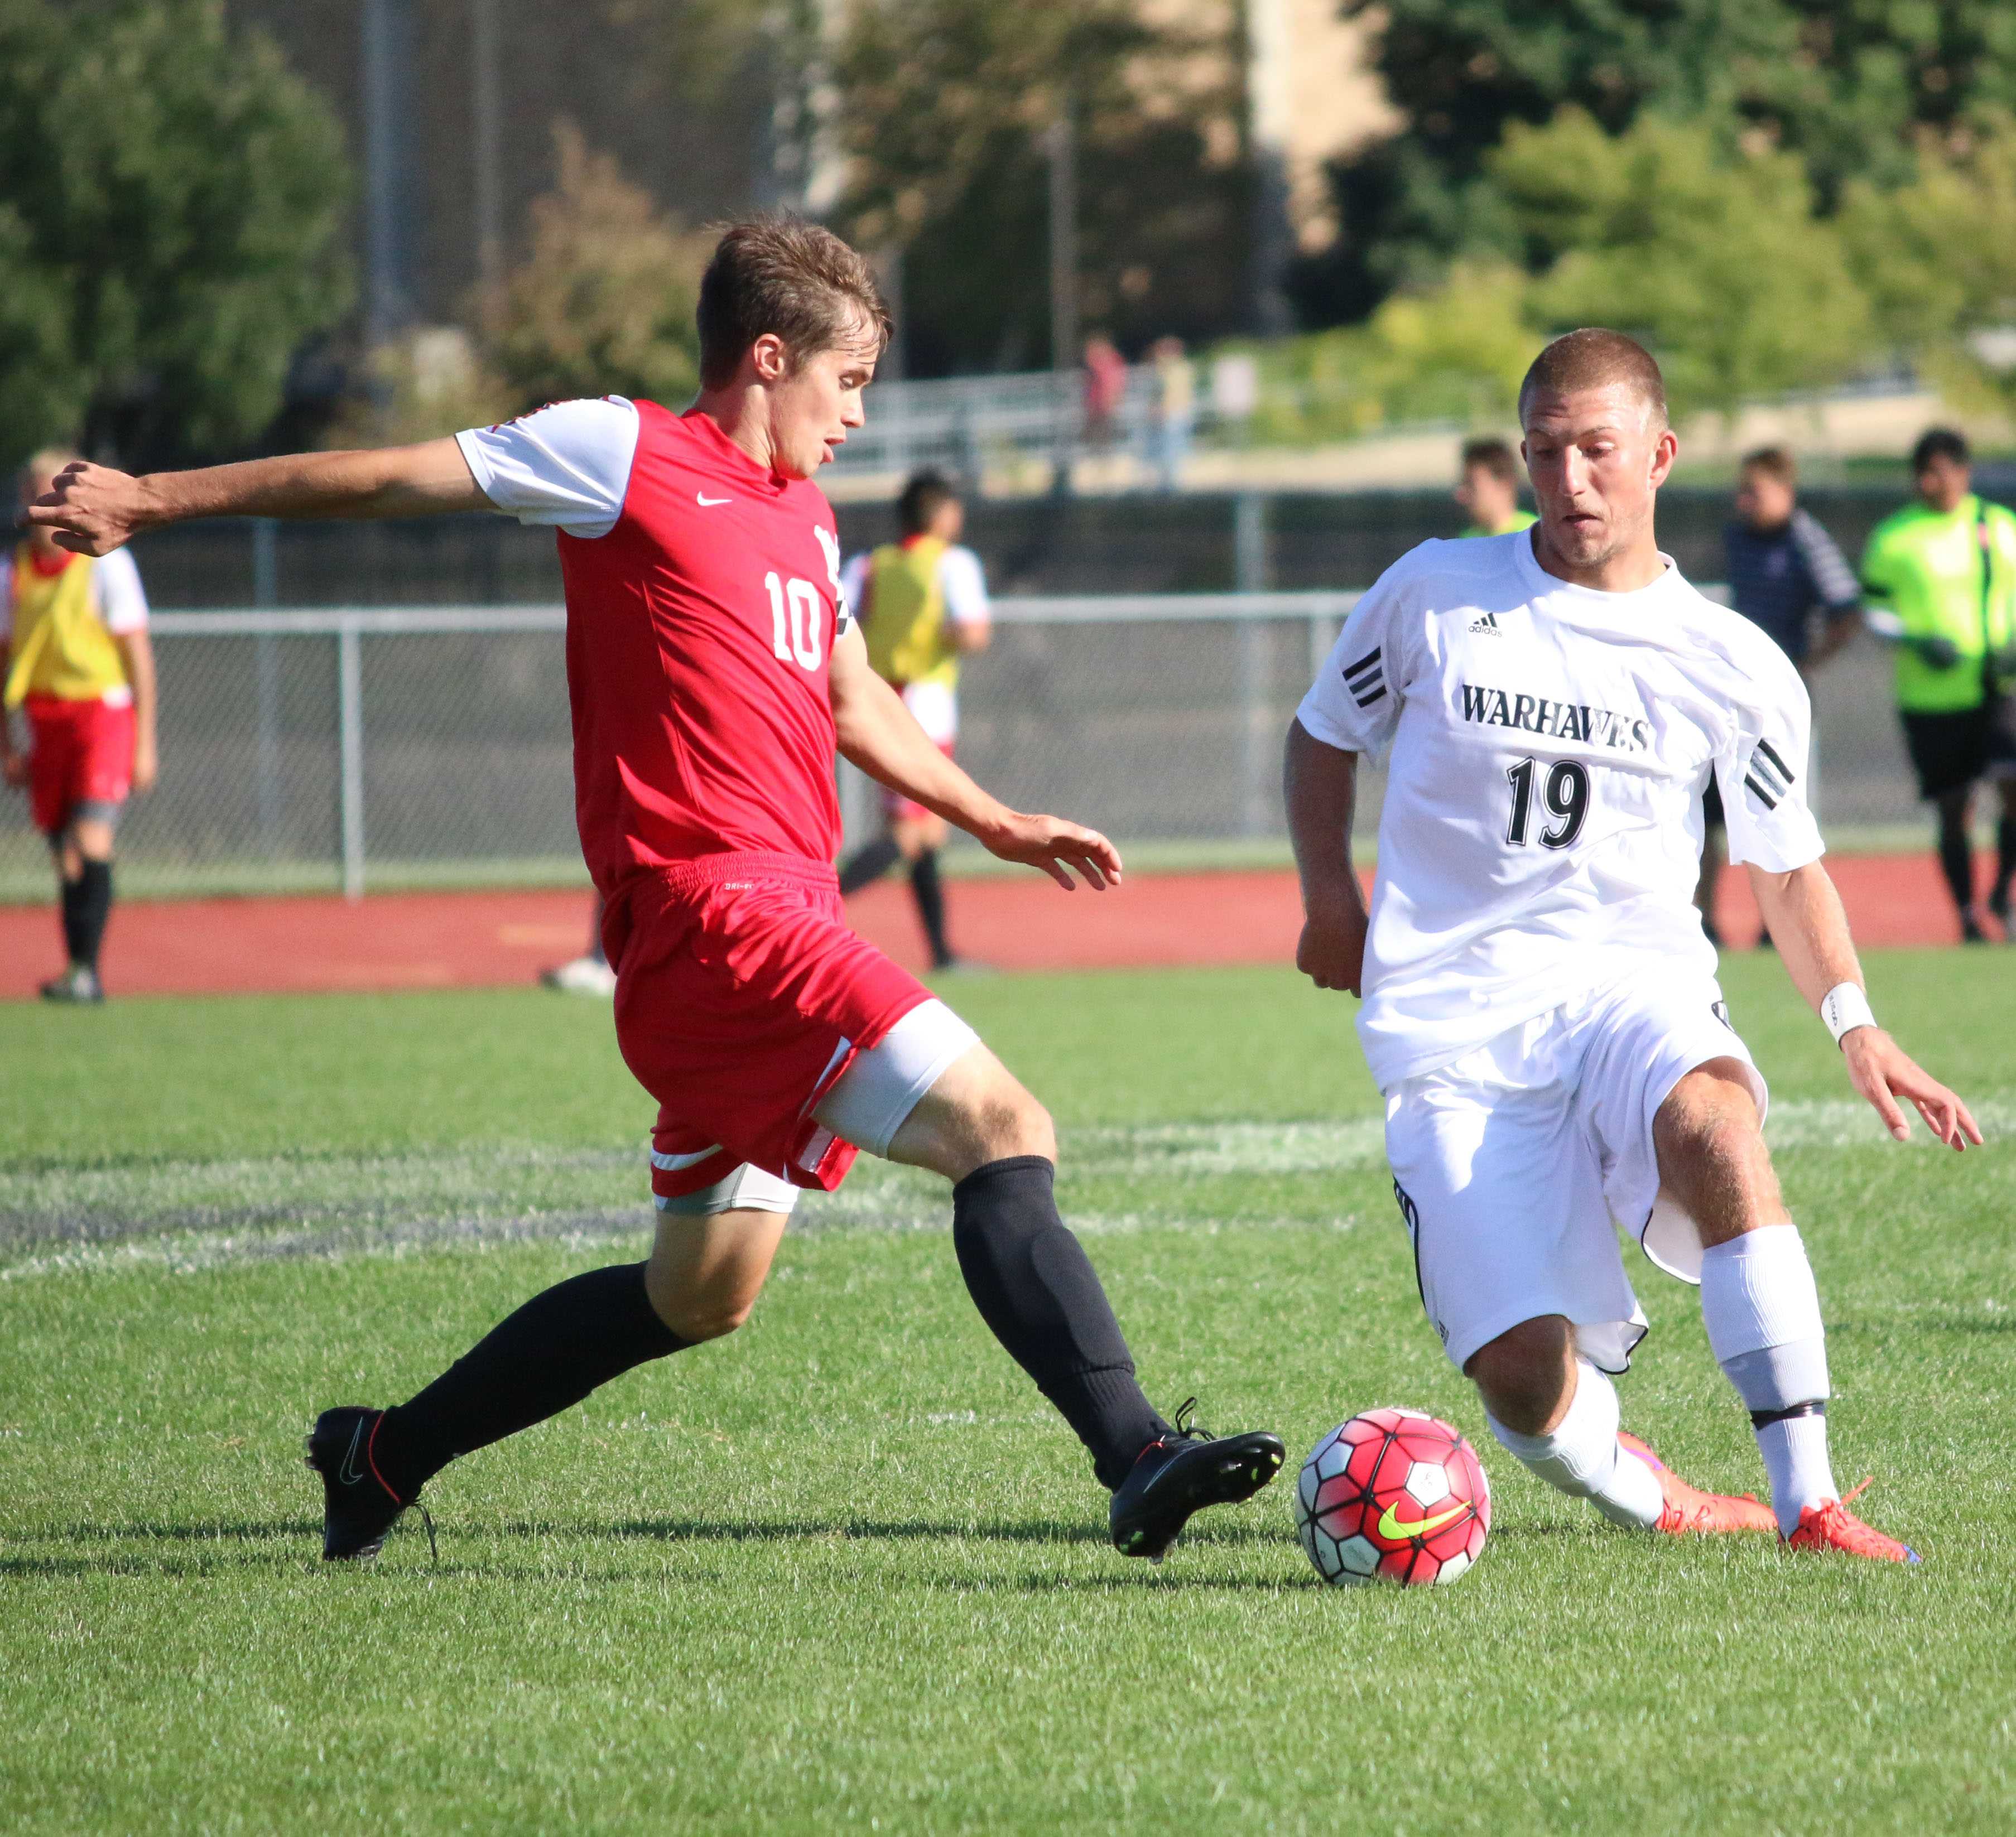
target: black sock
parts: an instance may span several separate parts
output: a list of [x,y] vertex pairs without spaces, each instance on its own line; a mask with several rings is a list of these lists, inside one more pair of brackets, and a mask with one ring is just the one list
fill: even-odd
[[946,940],[944,896],[938,873],[937,850],[926,848],[911,864],[911,885],[917,909],[926,933],[934,967],[943,968],[952,961],[952,954]]
[[1994,888],[1994,904],[2000,908],[2007,904],[2012,881],[2016,879],[2016,816],[2004,815],[1997,825],[1997,870]]
[[82,879],[60,879],[59,883],[59,918],[67,963],[74,964],[80,961],[80,912],[83,886]]
[[111,863],[86,858],[82,863],[78,879],[65,884],[64,926],[66,944],[72,962],[95,971],[112,903],[113,888]]
[[1091,1451],[1098,1479],[1111,1490],[1124,1480],[1141,1451],[1169,1429],[1136,1383],[1131,1356],[1096,1272],[1078,1238],[1062,1224],[1054,1202],[1053,1163],[1039,1156],[998,1159],[967,1175],[954,1187],[954,1245],[968,1289],[988,1326]]
[[885,836],[863,846],[840,868],[839,889],[844,896],[849,895],[880,879],[900,857],[901,850],[893,839]]
[[470,1351],[407,1403],[388,1411],[378,1433],[376,1458],[390,1485],[407,1501],[450,1461],[556,1415],[635,1366],[679,1351],[690,1343],[666,1327],[651,1306],[645,1289],[643,1263],[605,1267],[578,1275],[539,1293],[495,1328]]
[[1956,818],[1942,810],[1939,839],[1939,854],[1941,867],[1957,909],[1964,915],[1972,913],[1974,904],[1972,857],[1964,809]]

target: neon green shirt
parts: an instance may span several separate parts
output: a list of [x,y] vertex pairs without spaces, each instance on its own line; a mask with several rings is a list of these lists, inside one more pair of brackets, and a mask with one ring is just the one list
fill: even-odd
[[1460,539],[1488,537],[1517,532],[1531,527],[1539,520],[1535,514],[1521,509],[1513,511],[1502,523],[1495,527],[1487,528],[1475,523],[1463,530]]
[[1895,691],[1899,709],[1913,713],[1960,712],[1979,706],[1985,696],[1984,656],[2016,642],[2016,513],[1969,494],[1948,514],[1914,503],[1895,512],[1871,533],[1860,567],[1864,597],[1871,609],[1894,613],[1906,639],[1942,637],[1959,653],[1954,664],[1940,670],[1903,645],[1895,660]]

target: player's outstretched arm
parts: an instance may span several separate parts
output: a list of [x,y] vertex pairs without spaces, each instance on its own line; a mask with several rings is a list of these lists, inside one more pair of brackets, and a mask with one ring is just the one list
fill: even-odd
[[57,545],[88,555],[102,556],[149,529],[199,517],[248,516],[293,519],[390,518],[491,509],[453,437],[411,445],[381,449],[289,455],[187,471],[135,476],[81,461],[68,466],[26,512],[28,522],[53,529]]
[[1284,764],[1284,794],[1289,829],[1299,875],[1305,918],[1297,951],[1297,966],[1320,988],[1360,994],[1368,918],[1362,890],[1351,860],[1352,831],[1355,813],[1356,754],[1319,742],[1298,720],[1291,724]]
[[929,739],[899,697],[869,665],[865,642],[858,629],[849,631],[834,647],[828,681],[841,753],[869,776],[967,831],[999,857],[1039,868],[1067,890],[1075,890],[1074,872],[1096,890],[1120,883],[1122,865],[1118,851],[1104,836],[1059,818],[1015,812],[983,790]]
[[[1834,1026],[1841,1017],[1828,1014],[1827,1005],[1845,987],[1859,998],[1863,981],[1840,897],[1823,867],[1816,861],[1785,874],[1748,867],[1751,884],[1771,937],[1795,984],[1813,1007]],[[1850,1080],[1899,1141],[1910,1139],[1910,1125],[1899,1100],[1910,1103],[1940,1141],[1957,1151],[1982,1144],[1983,1136],[1963,1100],[1923,1070],[1871,1018],[1840,1031],[1839,1042]],[[1861,998],[1859,1013],[1868,1015],[1866,998]]]

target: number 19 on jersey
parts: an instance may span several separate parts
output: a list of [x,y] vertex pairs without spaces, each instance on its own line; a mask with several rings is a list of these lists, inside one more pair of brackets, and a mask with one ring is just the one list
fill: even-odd
[[[1537,839],[1544,847],[1556,850],[1571,847],[1583,827],[1589,807],[1590,782],[1586,768],[1578,760],[1564,760],[1556,762],[1547,772],[1540,793],[1546,811],[1556,820],[1542,829]],[[1528,757],[1506,771],[1514,794],[1506,840],[1510,846],[1526,846],[1528,841],[1539,761]]]

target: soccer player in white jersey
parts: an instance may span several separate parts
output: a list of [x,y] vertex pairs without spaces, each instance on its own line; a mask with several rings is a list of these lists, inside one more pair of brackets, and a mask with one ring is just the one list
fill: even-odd
[[[1838,1041],[1849,1080],[1903,1141],[1908,1104],[1956,1151],[1982,1139],[1966,1107],[1877,1026],[1805,793],[1809,707],[1798,673],[1765,633],[1696,594],[1654,543],[1654,503],[1676,454],[1657,365],[1622,334],[1585,329],[1550,344],[1521,386],[1522,448],[1542,518],[1531,531],[1414,548],[1360,601],[1290,731],[1286,789],[1306,911],[1297,963],[1320,988],[1363,993],[1357,1029],[1386,1103],[1388,1148],[1425,1308],[1450,1357],[1479,1387],[1496,1438],[1535,1474],[1622,1525],[1668,1532],[1777,1530],[1789,1546],[1906,1562],[1913,1553],[1850,1513],[1834,1484],[1827,1447],[1827,1362],[1816,1285],[1762,1137],[1766,1087],[1729,1019],[1691,898],[1701,840],[1699,792],[1711,771],[1723,790],[1732,859],[1743,863],[1790,975]],[[1697,1283],[1713,1353],[1751,1412],[1772,1504],[1697,1492],[1621,1429],[1613,1385],[1646,1326],[1622,1264],[1613,1217],[1666,1272]],[[1391,754],[1370,915],[1348,857],[1357,758]]]

